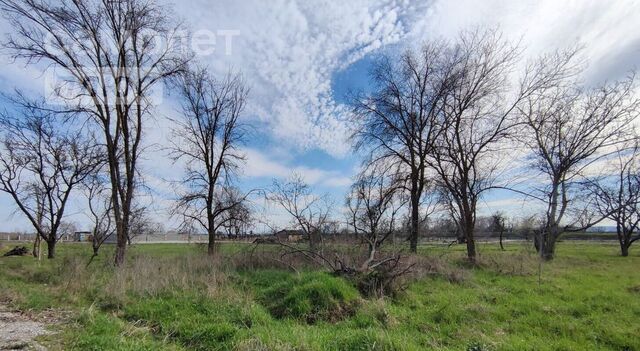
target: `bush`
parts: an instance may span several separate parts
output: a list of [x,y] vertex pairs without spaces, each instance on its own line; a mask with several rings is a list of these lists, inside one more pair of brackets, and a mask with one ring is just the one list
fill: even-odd
[[315,272],[311,273],[304,273],[298,276],[292,276],[288,279],[283,279],[263,291],[260,297],[261,301],[275,318],[292,318],[306,321],[308,323],[314,323],[321,320],[335,322],[352,315],[356,310],[359,304],[359,295],[357,290],[342,278],[334,277],[326,273]]

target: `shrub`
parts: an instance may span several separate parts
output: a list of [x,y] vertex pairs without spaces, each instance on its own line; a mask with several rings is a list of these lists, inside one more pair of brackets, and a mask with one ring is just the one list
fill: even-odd
[[284,279],[264,290],[260,297],[261,301],[275,318],[292,318],[306,321],[308,323],[314,323],[321,320],[332,322],[338,321],[353,314],[358,306],[359,302],[359,295],[356,289],[341,278],[334,277],[326,273],[315,272],[311,273],[304,273],[298,276],[292,276],[288,279]]
[[233,270],[243,271],[266,270],[272,270],[270,269],[292,271],[317,269],[322,268],[319,264],[310,260],[300,253],[291,253],[279,246],[275,245],[260,244],[258,245],[253,245],[250,249],[246,249],[235,253],[225,258],[225,263]]

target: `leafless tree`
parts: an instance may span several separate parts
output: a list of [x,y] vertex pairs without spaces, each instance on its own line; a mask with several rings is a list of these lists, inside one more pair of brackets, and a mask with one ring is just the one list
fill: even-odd
[[247,201],[239,203],[238,206],[233,207],[228,211],[226,211],[224,215],[223,226],[226,231],[228,236],[237,239],[242,235],[247,234],[254,222],[252,210]]
[[98,148],[93,139],[85,137],[81,131],[68,129],[66,124],[56,120],[54,116],[43,111],[40,107],[15,100],[17,103],[12,111],[6,111],[0,114],[1,139],[0,162],[0,190],[10,195],[20,211],[26,216],[38,235],[48,244],[48,258],[54,258],[56,245],[62,234],[61,229],[67,204],[72,193],[100,164],[102,160],[98,152]]
[[182,182],[183,190],[178,201],[178,210],[182,215],[197,221],[209,233],[208,251],[210,255],[214,255],[215,237],[216,231],[229,220],[228,212],[241,205],[247,198],[230,185],[240,165],[245,160],[245,156],[239,149],[246,137],[246,129],[239,119],[245,105],[248,92],[240,76],[229,75],[223,80],[217,81],[204,69],[196,69],[180,75],[177,85],[182,99],[182,116],[174,122],[176,126],[174,130],[175,141],[170,153],[174,162],[183,161],[186,167],[186,174]]
[[88,116],[103,132],[103,142],[108,161],[112,195],[112,202],[117,238],[115,265],[124,263],[132,206],[138,176],[138,160],[143,149],[142,142],[145,118],[152,115],[153,102],[151,98],[152,90],[158,87],[164,79],[182,71],[185,65],[184,53],[176,49],[175,38],[183,32],[180,24],[175,24],[169,18],[167,9],[150,0],[88,1],[68,0],[59,1],[41,0],[0,0],[0,9],[14,30],[4,43],[4,48],[8,50],[14,59],[22,59],[29,63],[42,62],[60,74],[60,84],[56,85],[54,92],[57,99],[63,103],[64,110],[76,112],[83,116]]
[[89,211],[88,215],[92,224],[91,235],[92,233],[92,249],[93,253],[90,262],[98,256],[100,248],[108,238],[115,234],[115,227],[113,218],[112,203],[112,199],[110,195],[110,191],[107,184],[108,180],[98,171],[87,178],[85,182],[86,194],[88,202],[87,207]]
[[365,164],[382,163],[395,166],[402,178],[406,179],[406,186],[410,200],[410,229],[409,238],[411,251],[416,252],[418,243],[420,222],[420,203],[426,191],[430,186],[430,180],[427,159],[433,152],[435,141],[441,131],[441,122],[444,99],[450,89],[450,76],[447,45],[443,42],[427,43],[419,52],[408,51],[398,60],[386,57],[375,64],[372,74],[374,89],[372,94],[356,96],[353,100],[355,129],[353,137],[355,149],[368,151],[368,156],[365,160]]
[[490,230],[495,233],[499,233],[499,244],[502,251],[504,251],[503,239],[504,233],[506,230],[506,219],[505,215],[501,212],[496,212],[491,215]]
[[165,229],[163,224],[154,219],[151,215],[150,209],[148,207],[137,204],[134,208],[132,212],[129,236],[128,239],[128,245],[132,245],[134,238],[145,237],[144,241],[148,241],[150,237],[162,237],[165,233]]
[[397,180],[378,168],[364,169],[358,177],[346,199],[347,215],[347,222],[357,236],[361,238],[366,242],[368,255],[358,269],[362,272],[366,272],[376,267],[377,252],[383,244],[397,229],[398,214],[406,201],[403,197]]
[[478,201],[487,191],[494,188],[501,169],[508,138],[513,136],[518,122],[517,109],[530,96],[557,81],[562,72],[555,70],[541,70],[534,66],[527,68],[518,84],[512,84],[513,74],[519,61],[519,48],[504,40],[500,32],[492,29],[477,29],[472,31],[463,31],[447,51],[448,55],[449,88],[445,93],[442,115],[441,131],[436,139],[436,148],[428,163],[437,173],[437,184],[447,193],[462,235],[466,243],[468,260],[474,261],[477,255],[474,234]]
[[327,222],[331,211],[331,204],[327,195],[319,196],[313,194],[312,188],[307,184],[299,174],[294,174],[285,181],[274,180],[271,191],[266,195],[268,200],[286,211],[292,218],[293,224],[301,230],[308,239],[310,251],[314,254],[320,252],[322,241],[322,229]]
[[[636,98],[635,79],[633,74],[626,79],[592,88],[583,87],[577,77],[583,67],[576,64],[576,49],[545,56],[536,64],[543,70],[560,70],[564,72],[562,79],[530,96],[525,104],[520,108],[526,128],[524,140],[530,152],[531,167],[545,176],[544,186],[535,189],[538,198],[546,204],[545,220],[536,241],[536,247],[544,259],[553,259],[556,242],[561,233],[576,224],[567,222],[572,203],[577,205],[574,195],[585,170],[599,160],[611,153],[611,148],[629,139],[632,124],[637,115],[640,101]],[[598,219],[582,225],[582,229],[596,223]]]
[[640,147],[637,143],[632,147],[619,147],[610,165],[612,172],[596,180],[587,181],[586,186],[590,193],[594,208],[601,217],[609,219],[616,223],[616,229],[622,256],[628,256],[630,246],[640,238],[638,231],[640,222],[640,164],[639,153]]

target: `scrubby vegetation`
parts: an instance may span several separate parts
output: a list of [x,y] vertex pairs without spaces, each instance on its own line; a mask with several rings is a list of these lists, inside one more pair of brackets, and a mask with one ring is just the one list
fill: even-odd
[[615,350],[640,350],[640,325],[636,322],[640,311],[640,272],[634,268],[640,264],[640,256],[617,257],[615,245],[567,242],[559,246],[562,255],[552,262],[539,265],[538,258],[523,245],[511,243],[504,252],[495,245],[481,245],[478,265],[469,267],[462,247],[422,246],[414,260],[416,271],[406,283],[406,289],[388,298],[367,297],[359,292],[354,281],[309,267],[293,270],[280,262],[266,259],[266,251],[246,254],[248,247],[238,244],[222,245],[217,262],[206,256],[206,248],[194,245],[141,245],[132,247],[132,255],[125,266],[117,269],[110,264],[110,246],[88,267],[90,251],[85,245],[61,244],[58,259],[38,262],[26,256],[0,259],[0,299],[22,310],[40,311],[50,309],[69,312],[70,320],[58,326],[58,337],[47,337],[46,343],[54,349],[81,350],[422,350],[579,350],[592,349]]

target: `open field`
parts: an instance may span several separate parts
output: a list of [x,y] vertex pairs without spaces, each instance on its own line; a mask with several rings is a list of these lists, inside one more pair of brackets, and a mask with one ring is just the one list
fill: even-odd
[[240,262],[249,245],[227,244],[220,246],[221,259],[212,263],[204,254],[205,248],[198,245],[153,244],[132,246],[128,264],[118,271],[111,267],[111,248],[107,247],[100,257],[87,267],[91,247],[80,244],[61,244],[57,259],[38,262],[30,257],[0,258],[0,302],[30,313],[59,311],[66,318],[51,327],[57,334],[42,336],[39,341],[54,350],[431,350],[640,350],[640,254],[632,248],[630,258],[619,257],[617,245],[605,243],[563,242],[559,244],[556,260],[541,266],[526,244],[510,242],[503,253],[495,244],[481,244],[479,266],[471,268],[464,263],[464,248],[429,245],[420,246],[424,273],[394,298],[377,299],[363,297],[346,281],[321,272],[302,270],[295,272],[267,267],[256,269]]

